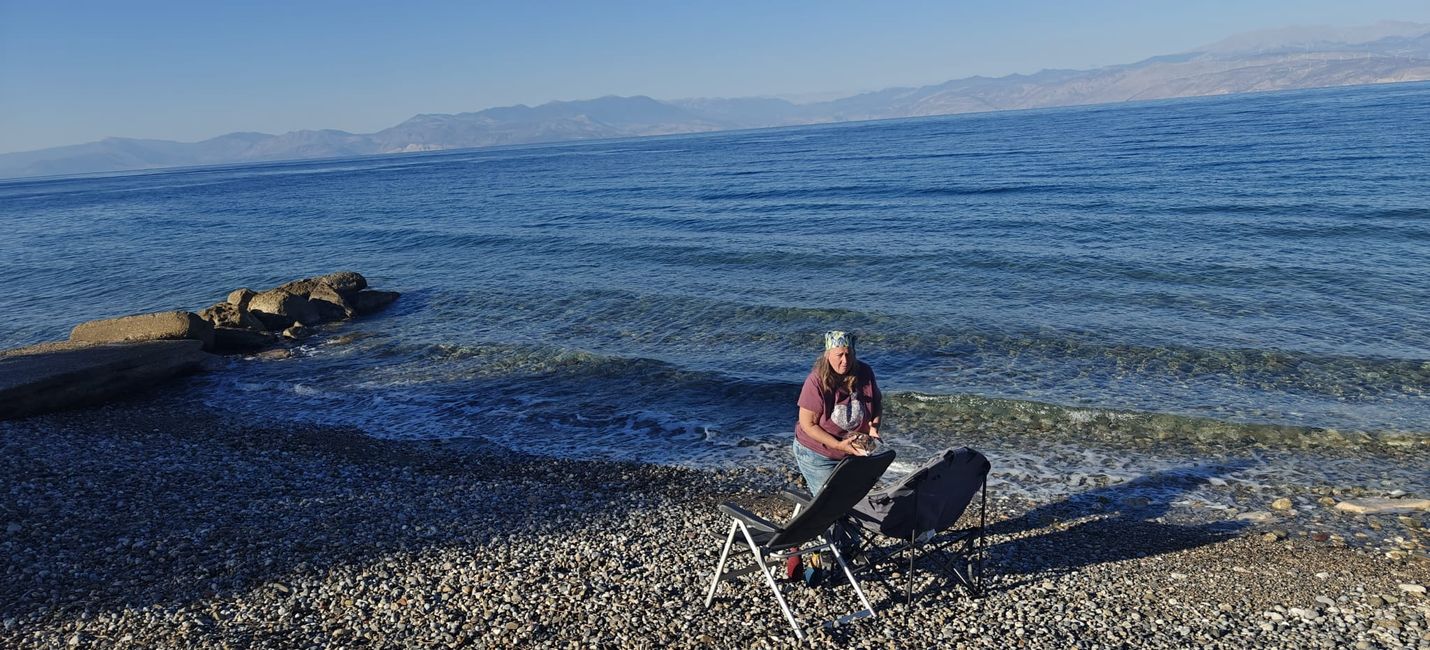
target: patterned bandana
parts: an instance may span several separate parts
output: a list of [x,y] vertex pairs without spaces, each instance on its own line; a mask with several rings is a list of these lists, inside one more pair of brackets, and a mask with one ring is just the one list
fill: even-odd
[[853,333],[837,330],[829,331],[824,334],[824,350],[840,347],[846,347],[852,349],[854,346],[856,337]]

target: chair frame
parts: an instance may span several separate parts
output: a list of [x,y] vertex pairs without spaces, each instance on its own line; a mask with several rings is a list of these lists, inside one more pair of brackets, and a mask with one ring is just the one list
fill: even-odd
[[[721,582],[755,571],[760,572],[799,641],[804,639],[804,629],[785,597],[775,576],[783,561],[793,557],[828,551],[832,554],[845,577],[853,588],[863,609],[823,623],[827,628],[874,615],[875,611],[830,533],[830,528],[847,515],[857,502],[865,497],[896,456],[892,449],[868,456],[849,457],[837,463],[823,493],[807,502],[803,513],[797,508],[794,515],[782,527],[736,504],[726,502],[719,506],[720,511],[733,518],[705,600],[706,609],[712,603]],[[725,571],[737,534],[743,537],[753,557],[753,567]]]
[[[983,567],[986,557],[987,475],[981,481],[978,520],[976,525],[942,531],[927,530],[891,546],[879,547],[873,538],[862,541],[859,552],[872,559],[857,572],[870,574],[882,582],[887,582],[874,568],[894,560],[901,554],[907,554],[908,566],[906,572],[906,605],[912,606],[913,565],[918,558],[930,558],[943,569],[946,576],[951,575],[976,598],[983,594]],[[953,554],[956,558],[946,559],[941,556],[946,553]],[[958,561],[962,559],[966,571],[959,568]],[[914,497],[916,505],[919,492],[915,489]]]
[[[891,546],[880,546],[875,540],[883,535],[874,532],[875,537],[862,539],[854,557],[863,557],[867,560],[853,572],[857,575],[870,575],[888,587],[888,581],[874,569],[897,560],[902,553],[908,556],[906,591],[906,605],[912,606],[913,563],[921,557],[928,557],[943,568],[946,576],[950,574],[976,598],[983,594],[983,565],[986,559],[987,477],[986,473],[981,479],[978,521],[976,525],[943,531],[927,530],[904,539]],[[788,488],[781,492],[781,497],[795,504],[795,514],[812,502],[808,492],[794,488]],[[966,571],[959,569],[954,560],[945,560],[937,554],[952,553],[965,561]],[[871,533],[847,516],[844,523],[867,534]],[[919,492],[915,484],[914,501],[916,511]],[[856,559],[850,558],[856,564],[860,564]],[[961,545],[961,549],[949,549]]]
[[[732,504],[724,504],[721,509],[732,515],[732,523],[705,601],[705,607],[709,607],[713,601],[720,582],[756,571],[760,572],[773,593],[787,621],[793,629],[797,639],[804,640],[804,631],[780,588],[775,576],[783,561],[791,557],[812,554],[827,550],[832,553],[844,575],[855,590],[863,609],[822,623],[823,627],[830,628],[863,618],[874,616],[875,612],[860,585],[856,576],[833,543],[828,540],[827,534],[818,536],[816,545],[793,549],[775,549],[759,543],[757,537],[768,537],[779,528],[757,515]],[[737,534],[744,536],[754,558],[755,566],[728,571],[724,570]],[[752,528],[763,534],[752,533]]]

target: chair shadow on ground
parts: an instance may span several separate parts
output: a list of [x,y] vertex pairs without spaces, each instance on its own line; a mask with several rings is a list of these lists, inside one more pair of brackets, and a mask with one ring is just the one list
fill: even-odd
[[[1229,474],[1251,465],[1248,460],[1193,464],[1148,474],[1126,482],[1087,490],[987,525],[981,586],[983,593],[1007,591],[1032,583],[1099,564],[1144,558],[1191,549],[1229,539],[1248,525],[1245,521],[1223,520],[1192,524],[1170,523],[1162,520],[1179,498],[1207,483],[1212,478]],[[934,581],[923,579],[912,595],[914,608],[922,598],[959,587],[957,581],[936,572]],[[902,580],[889,580],[885,586],[888,593],[874,605],[881,610],[905,601]],[[959,523],[960,528],[976,522],[978,504],[977,498]],[[915,576],[936,567],[932,557],[915,561]],[[907,560],[881,566],[885,573],[908,571]]]

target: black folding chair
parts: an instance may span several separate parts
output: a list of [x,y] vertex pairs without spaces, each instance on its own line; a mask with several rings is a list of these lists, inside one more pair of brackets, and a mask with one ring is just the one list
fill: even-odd
[[[894,451],[887,451],[863,457],[852,456],[840,461],[818,496],[811,499],[784,525],[775,524],[728,501],[718,508],[733,519],[704,605],[709,608],[721,581],[756,571],[762,573],[786,618],[793,628],[798,639],[803,639],[803,630],[786,601],[774,574],[783,567],[783,561],[794,556],[830,550],[865,608],[823,624],[830,627],[874,615],[874,611],[853,573],[830,540],[827,530],[838,520],[849,514],[852,507],[866,495],[894,459]],[[726,562],[737,533],[742,533],[754,557],[754,565],[744,569],[725,571]],[[809,542],[819,542],[805,547]]]
[[[914,561],[926,557],[976,596],[981,592],[984,529],[986,525],[987,477],[991,465],[984,455],[968,447],[946,449],[906,476],[886,487],[872,491],[854,507],[846,521],[872,535],[862,543],[858,553],[863,561],[857,572],[884,580],[877,568],[896,562],[903,554],[908,560],[906,599],[911,605]],[[976,495],[981,495],[977,523],[953,530]],[[783,496],[797,504],[810,502],[807,492],[787,490]]]

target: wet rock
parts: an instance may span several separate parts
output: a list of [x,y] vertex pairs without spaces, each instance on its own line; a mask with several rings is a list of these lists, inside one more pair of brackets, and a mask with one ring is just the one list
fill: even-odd
[[1271,508],[1280,511],[1290,511],[1293,507],[1293,502],[1288,498],[1283,497],[1275,500],[1271,503]]
[[1400,499],[1378,498],[1364,498],[1344,501],[1335,506],[1335,510],[1355,514],[1389,514],[1422,511],[1430,511],[1430,499]]
[[216,327],[214,331],[214,352],[221,353],[247,352],[264,348],[274,342],[274,337],[270,332],[224,327]]
[[255,354],[253,358],[263,360],[282,360],[294,357],[292,350],[285,348],[277,348],[262,351]]
[[296,341],[308,338],[313,335],[313,331],[302,323],[300,322],[283,330],[281,334],[284,338]]
[[388,291],[364,290],[356,294],[352,299],[352,304],[357,313],[361,315],[371,314],[386,308],[400,296],[399,292]]

